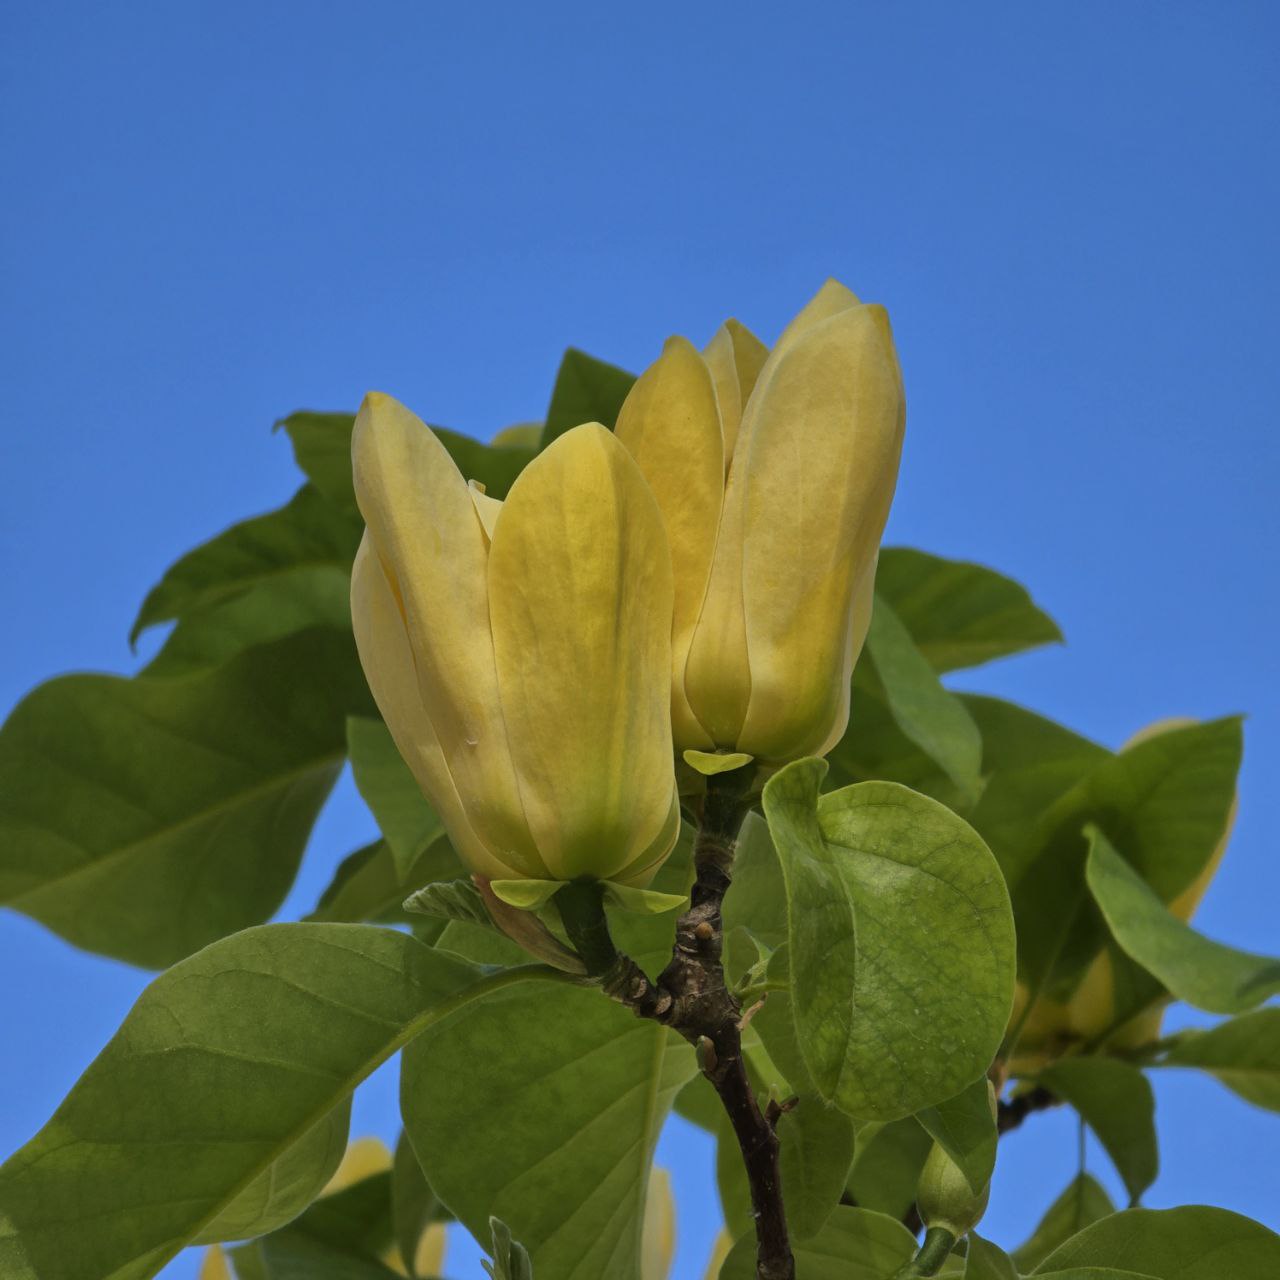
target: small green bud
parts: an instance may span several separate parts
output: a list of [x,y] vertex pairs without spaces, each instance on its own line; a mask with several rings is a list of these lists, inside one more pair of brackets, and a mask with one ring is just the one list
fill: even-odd
[[959,1239],[979,1223],[986,1209],[990,1190],[989,1183],[978,1193],[974,1192],[964,1174],[942,1147],[935,1141],[922,1170],[917,1189],[917,1207],[924,1226],[943,1228]]

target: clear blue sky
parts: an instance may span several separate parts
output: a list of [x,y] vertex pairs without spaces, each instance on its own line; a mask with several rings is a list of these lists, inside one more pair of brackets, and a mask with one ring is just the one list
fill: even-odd
[[[481,435],[542,412],[561,348],[570,342],[637,369],[674,330],[702,340],[731,312],[769,338],[827,274],[891,310],[909,390],[908,442],[890,539],[994,564],[1028,583],[1066,630],[1069,646],[967,674],[959,684],[1025,701],[1114,746],[1155,717],[1249,711],[1242,808],[1233,848],[1199,918],[1208,931],[1256,949],[1275,948],[1280,714],[1275,684],[1280,7],[1268,2],[598,4],[42,3],[0,11],[0,304],[6,498],[0,509],[0,553],[7,594],[0,705],[64,669],[132,670],[125,637],[139,600],[174,556],[234,520],[279,504],[296,483],[286,442],[268,428],[293,407],[352,408],[370,386],[393,392],[430,418]],[[0,1057],[0,1150],[11,1150],[40,1124],[121,1018],[146,975],[74,952],[22,917],[0,916],[0,985],[7,1050]],[[1149,1203],[1220,1202],[1280,1226],[1274,1159],[1280,1120],[1250,1110],[1210,1082],[1173,1075],[1157,1080],[1164,1166]],[[987,1230],[1008,1245],[1066,1181],[1074,1162],[1071,1124],[1057,1115],[1006,1142]],[[679,1279],[700,1277],[711,1194],[707,1145],[682,1130],[663,1145],[687,1201]],[[345,782],[319,829],[291,911],[302,910],[369,824]],[[360,1127],[392,1130],[391,1084],[384,1078],[360,1100]]]

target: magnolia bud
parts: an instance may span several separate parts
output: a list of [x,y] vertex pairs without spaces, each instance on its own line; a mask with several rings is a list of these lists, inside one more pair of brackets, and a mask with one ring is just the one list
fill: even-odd
[[352,572],[352,612],[357,645],[369,684],[394,740],[469,869],[490,881],[598,879],[643,886],[671,850],[678,834],[679,812],[672,772],[669,709],[671,567],[661,515],[635,462],[610,432],[593,423],[562,434],[520,474],[505,502],[494,501],[465,481],[443,446],[423,423],[390,397],[371,393],[355,422],[353,457],[356,494],[368,526]]
[[828,751],[842,735],[848,723],[851,673],[869,625],[878,548],[895,486],[905,418],[902,384],[886,315],[831,280],[793,321],[771,353],[741,325],[730,320],[703,353],[676,337],[634,386],[619,414],[616,435],[636,457],[659,502],[671,542],[675,578],[672,709],[677,751],[746,753],[769,766]]

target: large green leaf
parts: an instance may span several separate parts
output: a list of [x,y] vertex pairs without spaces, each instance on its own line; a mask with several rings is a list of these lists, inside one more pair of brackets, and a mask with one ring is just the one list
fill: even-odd
[[1184,1032],[1160,1061],[1154,1065],[1197,1068],[1208,1071],[1242,1097],[1260,1107],[1280,1112],[1280,1007],[1268,1007],[1237,1017],[1208,1030]]
[[[886,1215],[865,1209],[839,1206],[831,1214],[822,1230],[814,1237],[795,1246],[796,1280],[884,1280],[895,1273],[915,1252],[916,1240],[901,1223]],[[753,1237],[744,1237],[738,1241],[722,1265],[718,1280],[756,1280],[756,1243]]]
[[965,1280],[1020,1280],[1013,1262],[1006,1253],[997,1246],[974,1233],[968,1235],[968,1248],[963,1276]]
[[196,606],[182,615],[157,654],[140,674],[150,677],[187,675],[217,666],[246,649],[283,638],[311,627],[326,626],[347,634],[351,630],[349,573],[345,566],[332,565],[298,569],[207,605]]
[[1082,1171],[1072,1181],[1047,1210],[1031,1237],[1011,1255],[1020,1272],[1029,1272],[1063,1243],[1094,1222],[1115,1212],[1114,1205],[1104,1188],[1090,1175]]
[[407,1135],[402,1132],[395,1149],[391,1181],[392,1222],[397,1246],[407,1265],[412,1266],[423,1233],[430,1224],[446,1215],[436,1196],[427,1183]]
[[1088,884],[1116,941],[1131,958],[1161,981],[1177,998],[1212,1013],[1238,1013],[1252,1009],[1280,989],[1280,960],[1248,953],[1208,939],[1172,915],[1146,881],[1119,855],[1103,833],[1093,828],[1088,863]]
[[[854,1131],[852,1122],[840,1112],[828,1108],[817,1096],[806,1096],[791,1110],[779,1117],[777,1130],[780,1143],[780,1177],[791,1235],[797,1242],[813,1236],[822,1228],[844,1193],[854,1153]],[[722,1114],[718,1125],[717,1176],[722,1208],[728,1229],[735,1238],[755,1234],[749,1186],[741,1152],[727,1117]]]
[[296,463],[317,490],[333,503],[351,510],[356,508],[352,471],[351,444],[354,415],[347,413],[297,411],[275,423],[275,430],[284,429],[289,436]]
[[859,1132],[854,1162],[847,1185],[848,1192],[859,1206],[881,1212],[901,1221],[915,1202],[919,1176],[932,1145],[931,1137],[912,1116],[880,1126],[871,1126]]
[[598,422],[612,430],[623,402],[635,381],[636,376],[574,348],[567,348],[558,371],[542,435],[541,447],[545,448],[557,437],[575,426],[588,422]]
[[1003,861],[1018,923],[1020,958],[1024,976],[1033,987],[1048,982],[1046,992],[1065,999],[1108,939],[1106,929],[1085,885],[1086,841],[1082,833],[1090,820],[1100,827],[1165,903],[1192,884],[1211,858],[1228,826],[1242,746],[1239,719],[1230,718],[1166,731],[1139,742],[1116,755],[1103,758],[1084,780],[1059,799],[1038,823],[1038,838],[1028,843],[1021,865]]
[[1034,1276],[1056,1274],[1072,1268],[1104,1267],[1127,1268],[1158,1280],[1272,1280],[1280,1274],[1280,1237],[1255,1221],[1222,1209],[1196,1206],[1160,1211],[1134,1208],[1099,1220],[1055,1250],[1035,1269]]
[[1025,587],[986,566],[948,559],[909,548],[886,547],[881,550],[876,577],[876,592],[891,605],[930,664],[939,672],[978,665],[993,659],[1063,640],[1057,624],[1034,604]]
[[216,1217],[192,1238],[192,1243],[199,1244],[241,1239],[273,1230],[286,1224],[318,1196],[337,1169],[347,1145],[351,1101],[348,1097],[341,1102],[219,1211]]
[[359,541],[361,525],[357,517],[327,501],[314,487],[305,484],[283,508],[236,524],[190,552],[172,565],[144,601],[130,633],[131,643],[149,626],[223,603],[251,589],[279,583],[299,573],[328,568],[347,572]]
[[665,1029],[638,1019],[595,989],[546,986],[523,988],[513,1000],[504,994],[473,1004],[439,1029],[417,1039],[404,1053],[401,1096],[405,1125],[428,1181],[442,1201],[476,1235],[483,1239],[491,1213],[503,1219],[530,1252],[537,1280],[636,1280],[649,1168],[658,1133],[676,1093],[697,1069],[692,1048]]
[[864,783],[818,797],[826,763],[808,759],[785,767],[765,786],[764,808],[786,881],[792,1008],[805,1064],[821,1094],[857,1119],[894,1119],[950,1098],[986,1071],[1000,1043],[1011,1008],[1014,979],[1014,936],[1008,897],[995,859],[973,830],[944,806],[892,783]]
[[982,744],[978,728],[960,699],[942,686],[936,674],[895,612],[882,597],[877,596],[867,639],[867,650],[872,660],[881,691],[892,717],[903,734],[939,765],[959,790],[964,804],[975,802],[981,789],[980,773]]
[[0,1274],[21,1280],[140,1280],[153,1275],[186,1243],[207,1236],[212,1224],[274,1164],[310,1135],[372,1070],[422,1030],[442,1020],[488,989],[526,980],[525,970],[482,979],[476,970],[433,952],[405,934],[363,926],[280,924],[255,928],[215,943],[157,978],[42,1131],[0,1169],[0,1201],[9,1222],[0,1237]]
[[400,755],[385,724],[379,719],[352,716],[347,723],[347,740],[353,776],[361,795],[369,806],[390,849],[401,877],[406,877],[418,857],[445,832],[443,824],[424,796],[420,787]]
[[[351,441],[354,415],[298,412],[276,424],[289,434],[298,464],[316,488],[337,506],[350,510],[356,509],[351,464]],[[489,445],[458,432],[432,424],[431,429],[443,444],[466,479],[480,482],[491,497],[505,498],[515,478],[536,453],[532,448],[514,445]]]
[[225,934],[265,920],[277,909],[291,883],[312,824],[342,765],[347,712],[369,702],[350,636],[316,629],[250,650],[210,672],[162,681],[90,675],[65,676],[41,686],[20,703],[0,732],[0,901],[34,917],[77,946],[145,966],[165,966]]
[[953,1097],[917,1113],[917,1121],[934,1138],[964,1175],[974,1193],[978,1195],[989,1182],[995,1165],[998,1136],[990,1088],[985,1075]]
[[[251,1250],[260,1260],[262,1280],[398,1280],[400,1274],[372,1256],[349,1252],[339,1246],[320,1240],[304,1231],[290,1227],[255,1242]],[[238,1273],[242,1265],[239,1251],[235,1251]]]
[[1114,1058],[1076,1056],[1060,1059],[1041,1074],[1040,1082],[1057,1096],[1072,1105],[1097,1136],[1115,1164],[1134,1204],[1154,1181],[1158,1171],[1158,1149],[1154,1118],[1155,1102],[1153,1092],[1141,1070]]

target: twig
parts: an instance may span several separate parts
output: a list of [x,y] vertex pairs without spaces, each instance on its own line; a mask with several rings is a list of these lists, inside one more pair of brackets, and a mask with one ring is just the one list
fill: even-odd
[[1030,1114],[1049,1109],[1059,1104],[1060,1100],[1050,1091],[1042,1086],[1037,1086],[1027,1091],[1017,1094],[1007,1101],[1001,1101],[998,1106],[997,1127],[998,1134],[1002,1135],[1019,1127]]
[[688,909],[679,917],[671,960],[655,983],[629,958],[615,951],[600,927],[603,915],[598,894],[591,901],[592,885],[571,885],[561,890],[556,899],[570,939],[606,992],[639,1015],[673,1028],[696,1048],[700,1068],[719,1095],[739,1144],[748,1177],[757,1237],[757,1280],[795,1280],[779,1171],[780,1143],[775,1130],[781,1107],[762,1112],[749,1080],[741,1045],[741,1007],[726,983],[722,963],[722,902],[729,887],[737,837],[749,807],[742,770],[710,777],[694,848],[695,879]]

